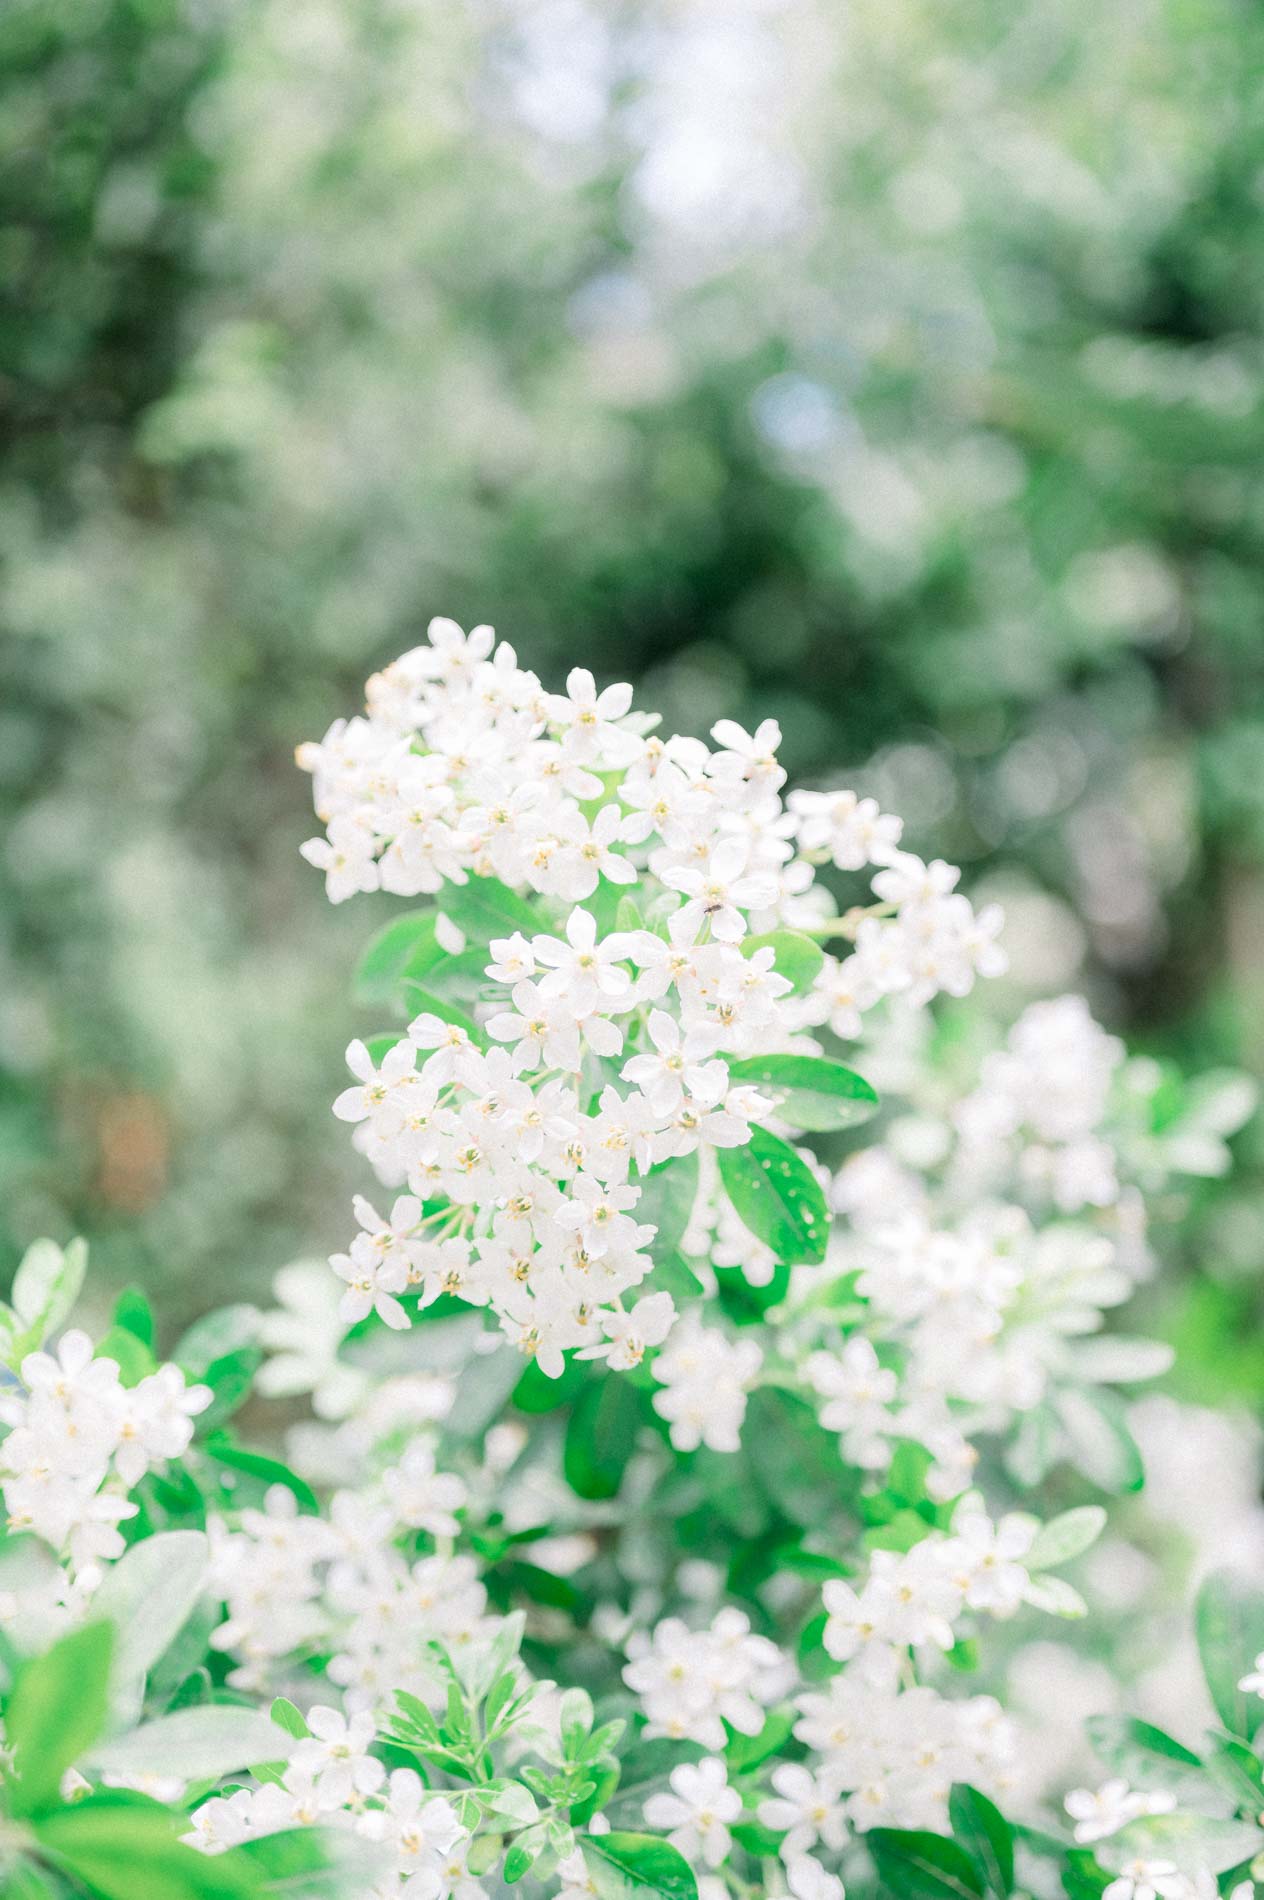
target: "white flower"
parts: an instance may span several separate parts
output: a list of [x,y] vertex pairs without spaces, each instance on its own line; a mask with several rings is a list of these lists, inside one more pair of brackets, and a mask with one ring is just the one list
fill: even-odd
[[1065,1798],[1065,1807],[1075,1824],[1074,1833],[1077,1843],[1087,1845],[1110,1836],[1141,1816],[1170,1812],[1176,1805],[1175,1796],[1164,1792],[1131,1791],[1123,1778],[1114,1778],[1105,1782],[1095,1792],[1085,1788],[1073,1789]]
[[819,1861],[807,1855],[799,1855],[787,1861],[786,1875],[788,1888],[795,1900],[845,1900],[845,1891],[842,1881],[822,1867]]
[[310,1708],[306,1718],[310,1735],[296,1742],[289,1760],[296,1770],[310,1775],[323,1805],[336,1809],[356,1795],[367,1795],[377,1790],[386,1776],[382,1763],[368,1753],[375,1734],[375,1719],[367,1710],[348,1718],[331,1707],[320,1705]]
[[399,1523],[411,1528],[424,1530],[434,1537],[456,1537],[459,1527],[455,1513],[465,1506],[467,1497],[466,1486],[460,1477],[437,1470],[433,1444],[423,1438],[416,1438],[405,1450],[398,1464],[388,1468],[382,1475],[382,1487]]
[[1186,1883],[1174,1863],[1168,1860],[1143,1857],[1139,1856],[1129,1860],[1121,1871],[1103,1890],[1102,1900],[1182,1900]]
[[741,1796],[727,1785],[727,1772],[722,1759],[706,1756],[696,1764],[681,1764],[670,1773],[671,1793],[652,1794],[645,1804],[645,1820],[653,1827],[669,1829],[668,1839],[688,1860],[703,1859],[709,1867],[717,1867],[727,1856],[733,1841],[727,1825],[739,1816],[742,1806]]
[[685,893],[688,900],[679,912],[682,929],[690,929],[706,921],[713,936],[723,942],[736,943],[746,934],[746,922],[741,911],[764,908],[776,902],[776,881],[766,876],[745,874],[750,850],[746,840],[735,835],[722,838],[713,849],[706,867],[668,866],[663,870],[663,882]]
[[675,1318],[675,1307],[670,1295],[661,1291],[638,1300],[629,1314],[621,1311],[602,1313],[601,1320],[605,1340],[582,1350],[577,1356],[582,1359],[604,1358],[613,1369],[626,1370],[640,1364],[648,1348],[661,1345],[669,1333]]
[[630,937],[615,933],[598,941],[596,921],[591,912],[578,908],[572,910],[566,923],[566,941],[546,936],[534,938],[532,948],[536,961],[548,970],[540,982],[540,994],[550,1000],[563,999],[574,1013],[582,1016],[627,996],[631,988],[631,976],[622,966],[630,951]]
[[600,758],[609,765],[628,764],[639,752],[640,744],[635,735],[625,732],[614,723],[629,711],[633,688],[627,684],[611,685],[598,695],[592,673],[582,668],[575,668],[568,674],[566,696],[546,695],[546,705],[551,723],[562,732],[564,745],[571,758],[587,762]]
[[309,840],[299,848],[306,861],[326,873],[326,891],[331,902],[338,903],[357,893],[378,890],[380,883],[380,872],[374,858],[375,842],[372,830],[355,817],[345,815],[332,818],[328,828],[328,837]]
[[720,1100],[727,1086],[728,1070],[724,1062],[708,1062],[718,1045],[718,1032],[708,1025],[697,1025],[684,1034],[675,1019],[662,1010],[651,1010],[647,1027],[653,1051],[631,1058],[621,1069],[622,1078],[641,1088],[658,1114],[670,1114],[680,1106],[687,1090],[692,1096],[714,1103]]
[[798,1763],[782,1763],[772,1770],[771,1783],[776,1795],[765,1799],[759,1804],[758,1816],[763,1825],[786,1835],[779,1851],[788,1862],[804,1854],[819,1840],[835,1852],[842,1847],[848,1834],[842,1803],[823,1777]]
[[762,1364],[762,1350],[750,1339],[732,1343],[719,1331],[704,1329],[691,1313],[687,1321],[675,1328],[670,1342],[654,1363],[654,1376],[664,1388],[654,1394],[654,1409],[670,1423],[672,1443],[680,1450],[692,1450],[704,1443],[714,1450],[736,1451],[746,1407],[746,1388]]

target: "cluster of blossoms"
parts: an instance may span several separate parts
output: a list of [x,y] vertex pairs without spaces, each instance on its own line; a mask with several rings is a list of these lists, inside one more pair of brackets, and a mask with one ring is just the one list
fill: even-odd
[[[804,795],[783,806],[775,722],[752,734],[720,721],[714,751],[695,739],[656,737],[622,685],[597,693],[591,675],[577,668],[563,697],[548,693],[489,632],[435,621],[429,640],[369,684],[367,713],[300,751],[329,835],[304,847],[336,899],[375,887],[440,897],[438,944],[459,962],[466,943],[460,890],[472,877],[535,894],[519,929],[491,937],[457,1009],[422,1009],[379,1061],[361,1042],[347,1056],[356,1082],[335,1103],[386,1185],[405,1188],[386,1218],[359,1202],[360,1234],[333,1265],[346,1286],[342,1316],[407,1326],[406,1291],[423,1307],[444,1292],[492,1308],[503,1331],[554,1377],[568,1348],[630,1367],[667,1338],[674,1310],[666,1298],[624,1303],[650,1271],[655,1224],[637,1219],[645,1175],[659,1162],[743,1146],[775,1103],[731,1067],[762,1052],[816,1051],[810,1030],[827,1023],[850,1034],[857,1012],[892,994],[920,1004],[941,990],[964,994],[978,971],[999,968],[996,913],[976,916],[949,867],[898,850],[899,824],[863,804]],[[663,1409],[687,1445],[703,1363],[715,1360],[723,1390],[739,1389],[749,1370],[721,1364],[719,1346],[707,1341],[681,1354]],[[801,993],[761,938],[784,930],[827,935],[836,924],[856,945],[842,962],[818,952],[812,985]],[[841,920],[815,869],[826,860],[854,872],[877,866],[872,905]]]
[[[1073,997],[1035,1006],[974,1061],[930,1061],[925,1004],[999,968],[996,913],[975,914],[950,867],[902,851],[900,822],[849,792],[783,792],[776,724],[671,739],[580,670],[553,696],[489,633],[435,622],[428,642],[369,684],[368,712],[302,752],[328,834],[305,847],[336,900],[376,888],[435,900],[380,932],[360,965],[366,999],[395,1007],[407,1027],[350,1045],[352,1083],[333,1104],[387,1192],[353,1202],[359,1231],[344,1254],[283,1269],[274,1312],[227,1309],[180,1371],[117,1323],[103,1354],[75,1330],[46,1352],[74,1302],[58,1249],[23,1270],[0,1320],[0,1353],[16,1379],[0,1399],[0,1475],[12,1530],[42,1540],[42,1569],[30,1572],[21,1535],[0,1552],[0,1662],[128,1605],[145,1578],[157,1636],[132,1654],[111,1733],[62,1780],[69,1801],[134,1787],[180,1808],[180,1833],[245,1892],[275,1838],[308,1828],[357,1854],[337,1876],[349,1900],[475,1900],[510,1888],[558,1900],[635,1890],[686,1900],[841,1900],[907,1888],[900,1831],[951,1833],[943,1852],[1015,1837],[994,1804],[1018,1798],[1023,1733],[990,1692],[962,1693],[983,1621],[1087,1608],[1055,1569],[1089,1549],[1106,1513],[1082,1504],[1048,1521],[1005,1507],[1060,1461],[1105,1491],[1136,1483],[1141,1465],[1111,1383],[1152,1376],[1166,1352],[1106,1331],[1106,1316],[1150,1269],[1143,1198],[1181,1172],[1214,1171],[1247,1101],[1240,1087],[1174,1115],[1154,1066],[1130,1062]],[[1071,1794],[1073,1900],[1215,1900],[1217,1885],[1188,1842],[1167,1859],[1144,1829],[1188,1818],[1177,1795],[1115,1779]],[[223,1427],[255,1372],[261,1394],[310,1397],[316,1418],[290,1428],[279,1460],[241,1448]],[[837,1134],[879,1106],[872,1087],[831,1055],[832,1039],[863,1037],[861,1061],[885,1095],[880,1137],[829,1167],[804,1137]],[[1255,1852],[1259,1829],[1213,1789],[1193,1811],[1223,1872]],[[1248,1656],[1206,1665],[1226,1725],[1264,1677]],[[582,1651],[584,1677],[628,1717],[597,1725],[588,1693],[554,1686]],[[998,1880],[949,1857],[956,1891],[992,1892]]]
[[[211,1583],[226,1605],[226,1617],[211,1634],[211,1645],[235,1661],[228,1680],[237,1689],[263,1690],[273,1683],[281,1664],[318,1648],[328,1653],[327,1674],[353,1712],[378,1707],[393,1690],[402,1689],[429,1702],[443,1692],[426,1657],[426,1643],[436,1641],[459,1647],[491,1632],[486,1593],[473,1558],[451,1550],[467,1491],[461,1476],[437,1468],[434,1441],[423,1422],[432,1397],[431,1381],[396,1381],[393,1440],[404,1423],[424,1426],[407,1437],[397,1456],[361,1476],[359,1484],[331,1492],[326,1515],[302,1513],[290,1488],[272,1485],[259,1507],[211,1518]],[[418,1541],[432,1545],[427,1554],[417,1555]]]
[[167,1364],[130,1386],[123,1383],[116,1360],[96,1356],[89,1335],[74,1329],[62,1335],[56,1354],[38,1351],[26,1355],[19,1364],[20,1389],[0,1395],[0,1419],[11,1428],[0,1445],[0,1476],[10,1533],[30,1532],[65,1557],[88,1591],[101,1563],[121,1554],[125,1542],[118,1526],[137,1512],[128,1494],[147,1472],[184,1453],[193,1436],[193,1419],[212,1402],[208,1387],[187,1384],[179,1368]]
[[379,1758],[369,1752],[377,1733],[372,1715],[355,1715],[348,1721],[338,1710],[317,1704],[306,1713],[307,1735],[294,1745],[279,1779],[212,1798],[194,1811],[186,1843],[214,1856],[248,1841],[294,1828],[329,1827],[349,1830],[378,1850],[374,1860],[386,1863],[372,1885],[372,1900],[434,1900],[446,1893],[459,1900],[484,1892],[468,1875],[466,1860],[470,1837],[448,1799],[430,1793],[417,1771],[404,1767],[388,1772]]
[[767,1711],[784,1694],[793,1676],[778,1645],[752,1632],[748,1616],[730,1606],[721,1611],[707,1630],[693,1630],[676,1617],[662,1620],[649,1635],[637,1631],[628,1645],[631,1659],[623,1671],[624,1682],[639,1696],[647,1721],[646,1734],[696,1742],[708,1748],[723,1749],[726,1723],[743,1736],[759,1734]]
[[[1035,1478],[1056,1458],[1087,1456],[1089,1476],[1101,1475],[1091,1456],[1104,1387],[1154,1378],[1171,1363],[1167,1346],[1105,1330],[1107,1318],[1155,1269],[1145,1230],[1146,1196],[1172,1191],[1181,1176],[1220,1172],[1228,1164],[1224,1138],[1250,1114],[1255,1096],[1243,1077],[1220,1078],[1211,1089],[1192,1091],[1179,1113],[1158,1102],[1167,1080],[1152,1062],[1125,1062],[1121,1045],[1096,1026],[1079,997],[1065,997],[1028,1007],[999,1046],[954,1079],[927,1062],[916,1019],[879,1025],[860,1060],[906,1098],[906,1111],[888,1121],[881,1139],[851,1154],[830,1183],[830,1202],[839,1216],[826,1269],[795,1276],[783,1315],[784,1337],[800,1341],[799,1368],[847,1462],[880,1474],[900,1439],[914,1439],[935,1456],[929,1488],[946,1501],[968,1484],[981,1434],[1007,1434]],[[842,1345],[821,1320],[822,1282],[831,1273],[864,1303],[860,1326]],[[709,1244],[705,1229],[683,1245]]]

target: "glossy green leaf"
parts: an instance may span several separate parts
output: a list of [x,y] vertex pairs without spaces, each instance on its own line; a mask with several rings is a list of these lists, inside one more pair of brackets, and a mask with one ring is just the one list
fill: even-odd
[[793,994],[803,994],[811,987],[823,965],[824,955],[821,946],[810,937],[789,928],[744,938],[740,946],[743,955],[751,957],[760,950],[771,946],[774,952],[773,966],[778,974],[791,982]]
[[583,1857],[599,1900],[697,1900],[697,1879],[681,1852],[659,1837],[633,1833],[613,1832],[585,1837],[581,1843]]
[[437,913],[434,907],[407,913],[392,919],[369,941],[356,966],[353,979],[353,992],[357,1002],[368,1005],[395,1003],[402,998],[402,985],[405,977],[420,981],[444,953],[435,936]]
[[824,1192],[813,1172],[790,1145],[763,1128],[753,1128],[749,1142],[740,1147],[717,1149],[721,1181],[741,1222],[781,1260],[788,1264],[818,1263],[824,1259],[829,1233],[829,1215]]
[[564,1446],[564,1475],[577,1496],[596,1501],[615,1497],[620,1487],[625,1469],[633,1452],[641,1419],[641,1402],[637,1392],[621,1373],[607,1372],[593,1379],[582,1391],[569,1419]]
[[949,1815],[954,1837],[982,1871],[987,1889],[999,1900],[1007,1900],[1014,1886],[1014,1831],[990,1799],[967,1783],[954,1784],[950,1792]]
[[1264,1703],[1257,1694],[1238,1688],[1239,1681],[1254,1669],[1256,1657],[1264,1652],[1264,1591],[1246,1575],[1224,1569],[1207,1576],[1199,1590],[1195,1610],[1195,1628],[1201,1664],[1211,1698],[1223,1727],[1232,1735],[1250,1740],[1264,1721]]
[[187,1817],[155,1806],[86,1800],[36,1822],[36,1834],[45,1853],[99,1900],[251,1900],[264,1890],[256,1869],[239,1851],[211,1857],[181,1843],[178,1836],[187,1829]]
[[1086,1552],[1098,1539],[1107,1522],[1107,1513],[1102,1507],[1089,1505],[1072,1509],[1050,1520],[1040,1528],[1023,1560],[1024,1566],[1029,1572],[1052,1568],[1071,1561]]
[[290,1490],[304,1508],[312,1512],[319,1511],[319,1501],[310,1484],[280,1461],[240,1446],[226,1433],[214,1432],[205,1440],[203,1450],[218,1463],[251,1476],[268,1485],[279,1484]]
[[116,1637],[111,1623],[95,1621],[77,1629],[22,1666],[4,1710],[5,1737],[14,1759],[9,1797],[10,1811],[23,1816],[57,1803],[62,1774],[83,1756],[104,1730],[108,1711],[111,1661]]
[[156,1324],[152,1305],[142,1289],[134,1285],[125,1289],[119,1296],[114,1309],[112,1323],[115,1328],[122,1328],[132,1333],[153,1352],[156,1344]]
[[957,1842],[929,1832],[873,1829],[864,1836],[884,1887],[899,1900],[974,1900],[984,1892],[982,1874],[969,1854]]
[[639,1223],[653,1224],[657,1230],[650,1249],[656,1262],[675,1252],[686,1232],[697,1195],[699,1175],[699,1159],[696,1151],[653,1166],[646,1174],[633,1176],[633,1184],[640,1189],[640,1197],[633,1215]]
[[784,1053],[744,1058],[729,1062],[730,1078],[736,1083],[754,1084],[775,1098],[774,1115],[798,1128],[815,1132],[828,1132],[857,1126],[878,1111],[878,1098],[871,1085],[855,1072],[841,1064],[816,1056]]
[[484,945],[519,932],[529,936],[541,932],[542,918],[527,900],[510,889],[497,878],[473,876],[464,884],[445,885],[438,901],[440,908],[468,938]]

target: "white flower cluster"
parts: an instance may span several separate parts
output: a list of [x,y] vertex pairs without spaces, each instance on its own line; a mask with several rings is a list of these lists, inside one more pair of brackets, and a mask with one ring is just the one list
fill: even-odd
[[[424,644],[369,683],[367,712],[300,750],[328,836],[304,846],[337,901],[361,889],[433,894],[490,875],[530,899],[545,928],[493,938],[468,1024],[424,1009],[379,1062],[358,1042],[347,1053],[355,1082],[335,1103],[385,1184],[405,1188],[386,1218],[359,1202],[360,1234],[333,1266],[347,1287],[340,1312],[349,1323],[374,1311],[391,1327],[408,1325],[407,1290],[424,1305],[445,1292],[493,1308],[502,1330],[554,1377],[568,1348],[627,1367],[666,1338],[673,1312],[666,1297],[622,1304],[650,1270],[653,1229],[636,1218],[646,1171],[667,1158],[743,1145],[772,1102],[729,1074],[732,1058],[815,1044],[794,1039],[827,1020],[850,1033],[854,1013],[891,994],[920,1004],[942,989],[964,994],[977,972],[999,968],[996,912],[976,917],[949,867],[898,851],[898,822],[839,796],[798,795],[783,807],[775,722],[750,735],[726,720],[714,727],[715,751],[695,739],[655,737],[623,685],[598,693],[590,673],[572,671],[565,696],[547,693],[490,632],[436,620]],[[746,939],[787,927],[828,933],[834,904],[814,876],[825,857],[851,870],[876,863],[875,903],[840,928],[856,945],[843,963],[826,956],[814,989],[802,997],[775,967],[775,947]],[[682,1445],[703,1435],[683,1363],[662,1406]],[[727,1368],[713,1443],[733,1441],[745,1368]],[[618,891],[635,884],[638,898],[618,927]]]
[[979,1193],[1016,1169],[1023,1184],[1043,1192],[1061,1213],[1114,1205],[1121,1195],[1115,1153],[1105,1131],[1112,1090],[1125,1056],[1124,1046],[1094,1021],[1083,998],[1071,994],[1029,1006],[1013,1027],[1004,1048],[984,1058],[977,1087],[957,1105],[953,1117],[959,1147],[953,1164],[966,1188]]
[[878,1826],[945,1831],[948,1795],[954,1782],[964,1781],[1000,1798],[1017,1745],[1017,1730],[994,1699],[985,1695],[950,1701],[928,1686],[911,1686],[899,1692],[848,1671],[832,1677],[824,1688],[803,1693],[796,1700],[801,1715],[794,1732],[819,1758],[814,1769],[815,1791],[829,1800],[825,1816],[840,1808],[843,1820],[859,1834]]
[[954,1514],[952,1534],[927,1536],[906,1552],[875,1550],[870,1559],[868,1576],[859,1592],[841,1579],[827,1580],[822,1591],[827,1614],[823,1640],[828,1653],[871,1682],[892,1685],[899,1680],[902,1657],[911,1649],[949,1650],[955,1642],[954,1624],[967,1608],[1002,1618],[1013,1616],[1029,1591],[1031,1579],[1020,1558],[1030,1549],[1038,1526],[1032,1519],[1015,1514],[994,1525],[980,1509],[960,1509]]
[[10,1531],[33,1533],[66,1559],[80,1574],[120,1555],[125,1543],[118,1526],[138,1511],[127,1494],[149,1470],[181,1455],[193,1439],[193,1419],[210,1404],[212,1393],[206,1386],[188,1386],[180,1369],[168,1363],[130,1387],[123,1384],[116,1360],[94,1356],[92,1341],[80,1330],[64,1333],[55,1355],[41,1350],[25,1355],[20,1366],[21,1390],[0,1396],[0,1419],[11,1428],[0,1444],[0,1475]]
[[333,1708],[317,1705],[306,1714],[307,1736],[293,1747],[280,1779],[212,1798],[196,1809],[185,1841],[212,1856],[249,1840],[284,1830],[317,1826],[347,1829],[375,1845],[387,1861],[386,1872],[364,1891],[367,1900],[436,1900],[440,1894],[482,1896],[484,1888],[467,1880],[466,1853],[470,1839],[448,1799],[431,1793],[415,1770],[399,1767],[388,1774],[381,1761],[368,1751],[376,1736],[374,1718],[366,1713],[347,1718]]
[[[977,1507],[957,1510],[951,1535],[930,1535],[907,1552],[874,1551],[860,1589],[836,1578],[824,1584],[824,1649],[846,1668],[823,1689],[799,1692],[796,1735],[821,1757],[812,1767],[786,1763],[773,1771],[774,1794],[759,1809],[764,1824],[786,1831],[780,1852],[790,1862],[818,1843],[838,1849],[850,1827],[861,1832],[875,1825],[934,1829],[944,1823],[952,1781],[961,1779],[1000,1792],[1017,1733],[990,1697],[953,1702],[910,1680],[909,1654],[944,1652],[955,1643],[954,1625],[966,1609],[1003,1618],[1015,1614],[1033,1582],[1021,1561],[1038,1526],[1016,1515],[994,1525]],[[724,1745],[725,1723],[742,1734],[758,1733],[767,1707],[786,1693],[795,1673],[775,1644],[751,1633],[746,1616],[727,1607],[707,1630],[693,1631],[675,1617],[658,1624],[651,1639],[633,1637],[623,1678],[642,1700],[649,1736],[663,1735],[717,1749]],[[722,1792],[692,1770],[672,1784],[687,1806],[698,1795],[692,1815],[645,1812],[654,1823],[695,1829],[694,1848],[712,1865],[728,1851]]]
[[[400,1688],[429,1701],[439,1693],[434,1673],[424,1662],[425,1643],[431,1639],[459,1645],[487,1632],[486,1594],[473,1559],[450,1551],[467,1491],[462,1478],[437,1468],[433,1440],[423,1429],[410,1436],[395,1459],[359,1484],[332,1492],[327,1515],[302,1514],[291,1490],[279,1484],[269,1488],[263,1509],[244,1509],[230,1522],[212,1519],[212,1583],[227,1605],[227,1618],[211,1633],[211,1645],[236,1659],[229,1683],[241,1689],[268,1690],[284,1660],[323,1646],[331,1651],[327,1677],[343,1690],[348,1710],[375,1707]],[[438,1545],[433,1553],[418,1558],[405,1552],[420,1530]],[[422,1393],[411,1423],[424,1422],[426,1395]],[[402,1395],[397,1392],[393,1425],[403,1420]]]
[[1079,1395],[1159,1375],[1171,1361],[1167,1346],[1106,1331],[1106,1319],[1154,1269],[1145,1234],[1145,1198],[1181,1173],[1218,1168],[1225,1134],[1249,1113],[1253,1095],[1235,1077],[1212,1078],[1210,1091],[1194,1087],[1168,1127],[1155,1134],[1150,1099],[1161,1080],[1151,1063],[1121,1064],[1121,1046],[1094,1023],[1079,998],[1067,997],[1027,1009],[1000,1048],[953,1095],[944,1078],[882,1031],[861,1060],[868,1073],[897,1075],[911,1110],[888,1121],[881,1142],[853,1153],[831,1184],[832,1204],[847,1220],[835,1229],[828,1270],[851,1281],[864,1306],[861,1328],[841,1343],[809,1315],[821,1302],[821,1270],[792,1285],[786,1334],[819,1346],[798,1361],[826,1428],[839,1433],[844,1458],[863,1469],[885,1471],[897,1439],[913,1439],[934,1453],[931,1495],[946,1501],[968,1483],[978,1434],[1004,1432],[1040,1408],[1083,1412]]
[[664,1388],[654,1395],[654,1409],[669,1422],[671,1441],[678,1450],[691,1451],[704,1444],[716,1451],[731,1452],[737,1450],[746,1409],[746,1393],[764,1361],[761,1349],[752,1339],[731,1340],[717,1329],[705,1327],[692,1312],[676,1328],[669,1343],[654,1361],[654,1377]]
[[658,1623],[650,1637],[638,1631],[627,1644],[631,1659],[623,1671],[624,1681],[641,1699],[647,1720],[646,1736],[693,1741],[711,1749],[725,1747],[725,1722],[744,1735],[758,1734],[768,1708],[783,1693],[791,1678],[787,1662],[776,1644],[752,1632],[748,1616],[730,1606],[719,1612],[709,1629],[693,1630],[675,1616]]
[[[938,1228],[920,1213],[892,1221],[887,1210],[872,1229],[862,1222],[849,1259],[860,1268],[856,1289],[868,1303],[868,1320],[887,1341],[904,1346],[907,1356],[900,1384],[903,1404],[885,1429],[929,1443],[936,1424],[948,1429],[947,1401],[975,1408],[973,1430],[1001,1427],[1013,1413],[1030,1410],[1059,1378],[1074,1367],[1077,1378],[1129,1376],[1123,1355],[1081,1351],[1086,1337],[1101,1328],[1105,1311],[1123,1302],[1135,1290],[1112,1241],[1089,1230],[1059,1225],[1036,1229],[1021,1208],[993,1208],[965,1220],[957,1230]],[[1132,1376],[1151,1376],[1168,1363],[1158,1348]],[[810,1368],[818,1392],[833,1391],[819,1358]],[[882,1428],[871,1399],[865,1416],[870,1434]],[[846,1395],[840,1393],[834,1420],[840,1429],[846,1416]],[[877,1391],[891,1398],[886,1382],[878,1382]]]

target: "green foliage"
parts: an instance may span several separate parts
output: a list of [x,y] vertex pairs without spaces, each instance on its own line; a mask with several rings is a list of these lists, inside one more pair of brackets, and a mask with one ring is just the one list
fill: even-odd
[[62,1774],[84,1754],[101,1733],[107,1720],[111,1661],[115,1645],[114,1629],[108,1622],[93,1622],[71,1632],[46,1652],[23,1663],[4,1705],[5,1740],[13,1755],[13,1766],[6,1771],[6,1800],[11,1813],[31,1816],[57,1803]]
[[1238,1687],[1238,1682],[1254,1668],[1256,1659],[1264,1650],[1264,1592],[1249,1578],[1224,1569],[1208,1576],[1200,1587],[1195,1612],[1195,1627],[1201,1662],[1208,1689],[1220,1720],[1231,1734],[1249,1740],[1261,1723],[1260,1697]]
[[975,1900],[985,1892],[983,1875],[968,1851],[956,1841],[929,1832],[873,1829],[864,1836],[884,1888],[899,1900]]
[[695,1875],[679,1851],[660,1838],[640,1834],[611,1832],[587,1837],[583,1843],[584,1858],[597,1894],[604,1900],[697,1900],[697,1883]]
[[853,1127],[868,1119],[878,1108],[878,1097],[870,1085],[859,1075],[839,1063],[815,1057],[796,1055],[776,1055],[738,1059],[729,1066],[734,1081],[755,1083],[774,1097],[776,1117],[806,1131],[823,1132]]
[[982,1872],[985,1890],[997,1900],[1008,1900],[1014,1885],[1014,1831],[992,1802],[978,1790],[965,1784],[956,1784],[950,1792],[949,1815],[954,1838]]
[[823,1190],[809,1167],[789,1144],[763,1128],[753,1128],[748,1142],[744,1146],[717,1150],[722,1183],[739,1217],[754,1236],[768,1246],[779,1261],[789,1264],[818,1263],[824,1259],[829,1227],[829,1215]]

